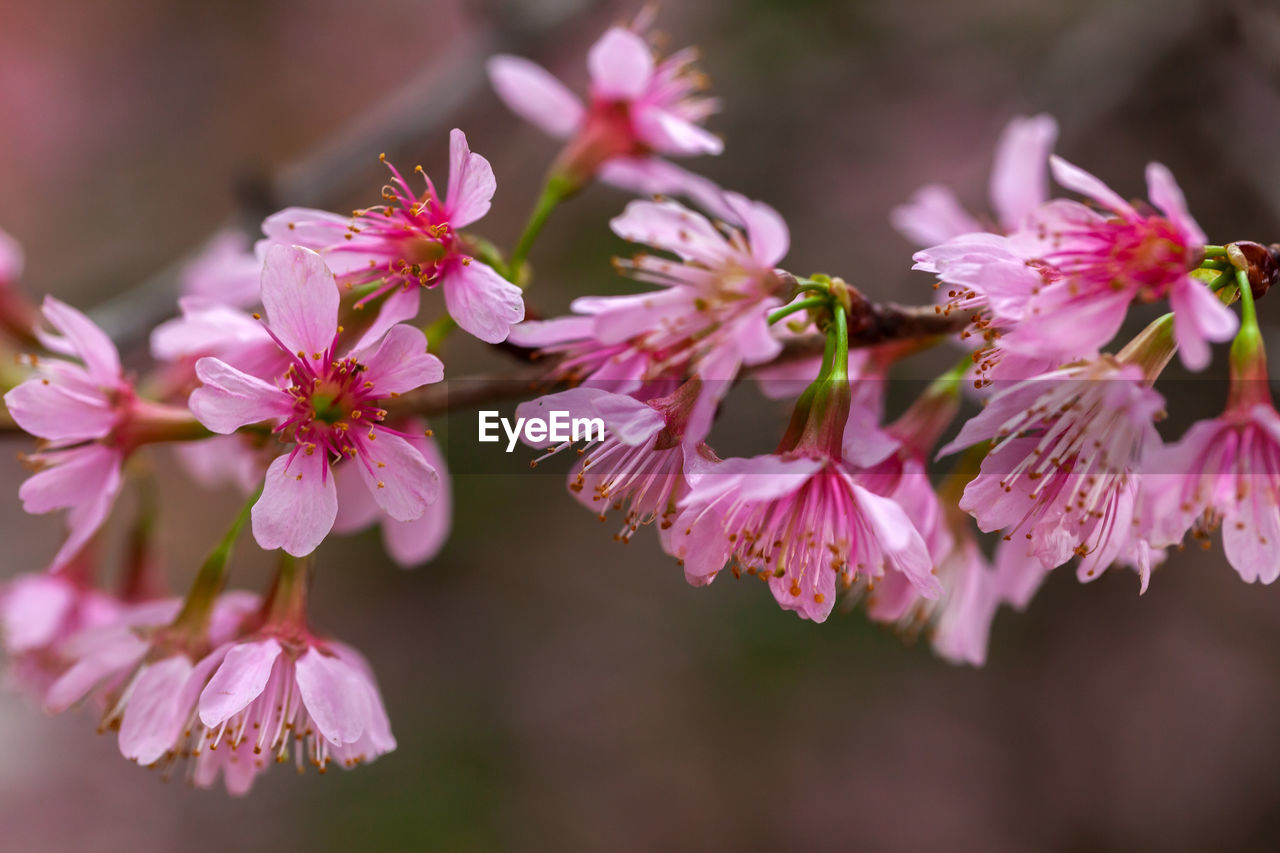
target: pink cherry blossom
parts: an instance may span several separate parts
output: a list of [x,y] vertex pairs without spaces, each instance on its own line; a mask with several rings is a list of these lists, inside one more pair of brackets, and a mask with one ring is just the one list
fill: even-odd
[[[222,647],[200,662],[197,668],[207,672],[180,748],[179,757],[189,757],[195,765],[195,783],[204,787],[212,783],[218,769],[223,769],[229,790],[237,795],[246,791],[254,773],[264,771],[269,763],[287,762],[292,747],[297,768],[301,769],[306,761],[323,773],[332,761],[347,769],[394,750],[396,745],[376,681],[366,660],[345,644],[266,629]],[[233,770],[231,756],[253,768]],[[226,753],[218,763],[214,758],[220,753]]]
[[1090,199],[1104,211],[1100,213],[1070,200],[1053,202],[1034,213],[1028,232],[1037,238],[1030,244],[1035,256],[1026,260],[1042,262],[1042,283],[1025,303],[1017,326],[1003,337],[1002,345],[1011,351],[1044,356],[1051,354],[1066,358],[1096,350],[1111,340],[1119,330],[1131,302],[1167,299],[1175,314],[1175,333],[1182,362],[1191,370],[1204,369],[1210,359],[1209,342],[1230,340],[1239,325],[1236,316],[1190,273],[1204,257],[1205,236],[1187,210],[1184,197],[1169,171],[1157,162],[1147,168],[1148,193],[1159,213],[1144,213],[1133,207],[1093,176],[1055,156],[1050,162],[1057,181]]
[[1280,573],[1280,416],[1269,400],[1230,408],[1219,417],[1195,423],[1177,443],[1156,450],[1146,459],[1142,521],[1154,546],[1178,545],[1189,531],[1204,539],[1220,526],[1225,553],[1229,563],[1246,582],[1273,583]]
[[[1077,574],[1082,581],[1094,579],[1131,548],[1140,458],[1160,442],[1152,422],[1163,410],[1164,399],[1148,385],[1140,365],[1122,363],[1109,355],[1071,366],[999,389],[979,415],[967,422],[954,442],[943,449],[944,453],[989,439],[991,446],[976,477],[966,487],[959,507],[973,515],[982,531],[1004,530],[1008,539],[1022,537],[1047,570],[1063,564],[1076,555],[1082,558]],[[1150,577],[1148,565],[1140,571],[1143,591]]]
[[521,290],[475,256],[473,247],[459,231],[487,214],[497,183],[487,159],[470,151],[464,132],[455,128],[451,133],[449,182],[444,196],[420,168],[427,191],[420,198],[410,188],[409,182],[391,163],[392,181],[384,190],[385,204],[359,211],[351,218],[313,209],[290,208],[270,216],[262,226],[269,242],[282,245],[300,245],[317,251],[346,287],[382,282],[357,304],[363,304],[384,297],[378,320],[365,339],[375,338],[396,322],[412,319],[418,314],[421,288],[441,287],[448,312],[461,328],[487,343],[505,341],[510,327],[525,317]]
[[717,227],[704,217],[675,202],[634,201],[611,223],[618,236],[677,255],[679,261],[644,253],[618,263],[632,278],[664,288],[632,296],[582,297],[573,302],[574,316],[522,324],[512,330],[511,342],[559,356],[554,374],[626,395],[648,382],[700,377],[702,389],[685,431],[686,446],[693,448],[707,435],[715,408],[743,366],[767,363],[775,358],[783,346],[768,327],[767,314],[782,303],[778,296],[786,287],[775,266],[788,250],[789,233],[781,217],[769,206],[733,195],[729,200],[745,223],[745,230]]
[[438,498],[417,519],[402,521],[392,518],[381,509],[354,469],[348,466],[339,466],[334,472],[339,508],[333,529],[333,533],[344,534],[354,533],[378,522],[380,526],[384,548],[399,566],[409,568],[429,562],[437,555],[447,540],[452,524],[452,496],[447,464],[438,444],[422,421],[414,419],[403,425],[406,440],[419,451],[430,467],[436,471],[440,482]]
[[198,419],[215,433],[230,434],[247,425],[267,421],[289,448],[268,467],[263,492],[252,511],[253,533],[260,546],[302,556],[314,550],[334,526],[339,500],[330,467],[339,463],[353,466],[381,509],[400,522],[420,518],[439,493],[438,475],[404,435],[385,426],[381,401],[442,379],[442,364],[426,351],[425,335],[414,327],[397,323],[379,339],[348,355],[337,354],[339,294],[332,275],[316,252],[300,247],[272,246],[266,253],[262,290],[267,329],[290,362],[273,384],[210,356],[197,362],[196,371],[203,385],[192,393],[189,404]]
[[860,482],[858,470],[842,460],[827,456],[793,453],[726,460],[701,474],[684,497],[670,540],[671,552],[682,560],[688,581],[697,585],[710,583],[728,563],[735,576],[742,570],[767,580],[779,605],[820,623],[830,614],[839,588],[848,588],[862,576],[880,578],[889,573],[903,573],[925,597],[934,598],[941,594],[926,544],[903,508],[892,499],[874,493]]
[[[1048,200],[1048,160],[1057,137],[1057,124],[1051,116],[1042,114],[1034,117],[1017,117],[1006,126],[997,145],[989,189],[991,206],[997,216],[998,231],[1007,233],[1023,227],[1029,214]],[[962,235],[995,230],[967,212],[949,188],[935,184],[918,189],[909,203],[895,208],[891,215],[892,224],[904,236],[923,247],[934,246]]]
[[33,376],[5,394],[5,404],[19,427],[44,441],[44,449],[27,457],[36,472],[24,482],[18,493],[27,512],[38,514],[67,508],[70,534],[51,563],[54,568],[62,566],[78,552],[106,519],[121,487],[121,465],[131,443],[126,428],[145,408],[123,375],[117,350],[108,337],[82,313],[51,297],[46,297],[42,313],[58,334],[42,333],[42,340],[50,351],[75,358],[32,359]]
[[700,125],[718,108],[718,101],[697,94],[705,87],[705,77],[694,68],[695,50],[686,48],[658,62],[642,36],[648,22],[640,20],[632,28],[612,27],[593,45],[588,56],[590,98],[586,106],[554,76],[529,60],[507,55],[490,58],[487,71],[496,92],[512,111],[551,135],[569,142],[553,170],[579,186],[595,175],[632,191],[674,193],[690,190],[695,196],[706,188],[706,182],[655,155],[684,156],[722,153],[723,142]]
[[[665,539],[677,511],[676,503],[685,490],[686,469],[695,468],[712,456],[705,444],[699,446],[690,457],[684,441],[684,429],[698,397],[698,381],[691,381],[667,396],[648,396],[646,401],[596,388],[577,388],[540,397],[521,405],[516,413],[523,418],[544,417],[551,411],[566,411],[571,418],[598,419],[605,427],[604,434],[589,436],[579,449],[581,457],[569,474],[568,488],[577,500],[604,520],[609,509],[625,510],[623,525],[615,538],[626,543],[641,526],[658,521]],[[574,444],[573,440],[552,447],[537,462]]]

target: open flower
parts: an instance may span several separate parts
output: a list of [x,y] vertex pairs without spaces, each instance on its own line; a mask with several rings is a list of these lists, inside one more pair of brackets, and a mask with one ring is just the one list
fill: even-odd
[[694,68],[695,50],[686,48],[658,62],[641,34],[649,22],[639,19],[632,28],[612,27],[593,45],[587,58],[590,75],[589,102],[586,106],[548,71],[523,58],[501,55],[489,59],[488,70],[494,89],[511,110],[553,136],[569,142],[553,169],[576,189],[597,174],[606,181],[636,192],[705,195],[710,183],[657,156],[689,156],[721,153],[724,143],[700,125],[719,106],[715,100],[697,94],[705,88],[706,78]]
[[487,159],[470,151],[464,132],[455,128],[450,135],[450,173],[446,192],[442,196],[428,176],[419,168],[426,185],[425,195],[418,197],[398,170],[388,163],[394,178],[384,190],[385,204],[358,211],[350,218],[318,210],[291,207],[269,217],[262,225],[268,240],[278,245],[299,245],[318,251],[343,284],[350,287],[380,282],[359,304],[385,297],[376,322],[366,335],[366,341],[376,337],[397,322],[411,319],[418,314],[421,288],[441,287],[448,312],[461,328],[487,343],[503,342],[511,325],[524,319],[522,291],[472,254],[474,250],[459,231],[487,214],[497,184]]
[[1059,131],[1052,116],[1042,114],[1034,117],[1016,117],[1006,126],[997,145],[989,186],[990,202],[997,221],[993,224],[984,223],[966,211],[949,188],[935,184],[923,187],[916,191],[910,202],[894,209],[891,218],[894,228],[921,247],[935,246],[962,235],[992,231],[1006,233],[1017,230],[1024,225],[1029,214],[1048,200],[1047,164]]
[[588,385],[627,394],[650,382],[680,381],[697,375],[702,388],[685,430],[685,444],[693,448],[707,435],[715,409],[744,365],[762,364],[774,359],[783,347],[768,328],[767,313],[780,305],[784,282],[774,267],[786,253],[790,236],[780,216],[768,205],[733,195],[731,202],[745,223],[745,230],[716,228],[709,220],[675,202],[634,201],[611,224],[618,236],[677,255],[678,260],[643,253],[618,264],[635,279],[664,288],[632,296],[582,297],[572,304],[577,316],[521,324],[512,331],[512,342],[561,356],[554,371],[560,377],[584,380]]
[[[965,489],[959,507],[973,515],[982,531],[1005,530],[1007,540],[1024,536],[1029,550],[1049,570],[1077,556],[1082,558],[1077,574],[1083,582],[1097,577],[1114,562],[1131,553],[1135,505],[1139,483],[1139,460],[1160,441],[1153,423],[1163,410],[1164,400],[1148,383],[1142,366],[1105,355],[1093,361],[1076,364],[998,390],[981,413],[967,423],[944,453],[986,440],[992,443],[978,474]],[[1139,566],[1143,591],[1149,580],[1149,564]]]
[[124,378],[116,348],[104,332],[79,311],[51,297],[46,297],[42,313],[58,334],[43,334],[42,339],[48,350],[77,359],[31,359],[34,375],[7,393],[4,402],[21,429],[45,441],[41,451],[27,458],[36,471],[18,490],[26,511],[37,514],[67,508],[70,534],[52,561],[53,569],[63,565],[86,544],[107,517],[121,486],[121,466],[130,444],[123,427],[144,414],[130,383]]
[[331,467],[338,464],[354,466],[379,507],[395,520],[419,519],[439,493],[438,475],[404,435],[385,426],[381,401],[443,378],[441,361],[426,352],[426,338],[418,328],[397,324],[362,350],[346,355],[337,353],[339,294],[332,275],[318,254],[305,248],[278,246],[267,250],[261,291],[268,329],[288,360],[288,366],[272,384],[210,356],[197,362],[197,374],[204,384],[191,394],[189,404],[198,419],[212,431],[227,435],[247,425],[268,421],[289,448],[268,467],[263,492],[252,511],[253,535],[264,549],[282,548],[297,557],[313,551],[333,527],[339,504]]

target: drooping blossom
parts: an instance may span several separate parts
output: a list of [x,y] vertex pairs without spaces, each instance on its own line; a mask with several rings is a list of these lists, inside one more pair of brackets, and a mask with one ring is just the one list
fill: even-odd
[[236,761],[251,764],[254,773],[264,771],[269,763],[286,763],[291,750],[298,769],[308,763],[323,773],[332,762],[349,769],[395,749],[396,744],[373,672],[363,657],[349,646],[303,633],[282,631],[271,625],[217,650],[198,665],[208,674],[175,755],[194,762],[194,782],[202,786],[211,785],[218,769],[223,769],[228,789],[234,794],[245,794],[254,774],[242,767],[238,773],[230,766]]
[[[1096,578],[1114,562],[1133,551],[1132,535],[1142,456],[1160,442],[1153,422],[1163,412],[1164,400],[1151,386],[1143,365],[1106,355],[1003,387],[992,395],[983,411],[967,423],[943,454],[987,440],[992,443],[976,477],[967,485],[958,506],[974,517],[983,531],[1003,530],[1007,540],[1025,539],[1028,549],[1049,570],[1077,556],[1082,557],[1077,573],[1082,582]],[[1149,580],[1149,564],[1139,566],[1143,591]]]
[[550,447],[544,458],[579,443],[580,458],[569,474],[568,487],[577,500],[604,520],[611,509],[624,513],[623,525],[615,538],[626,543],[640,527],[657,521],[665,540],[677,511],[677,501],[685,490],[686,474],[705,464],[712,455],[704,444],[690,452],[684,441],[684,430],[699,393],[699,381],[694,379],[668,394],[643,393],[643,400],[597,388],[577,388],[543,396],[522,404],[517,410],[518,417],[547,418],[549,412],[565,412],[569,419],[588,423],[596,419],[604,430]]
[[568,142],[552,169],[552,176],[559,176],[574,190],[595,176],[636,193],[688,194],[701,203],[717,203],[714,185],[662,158],[669,156],[681,157],[721,153],[724,143],[701,125],[719,107],[717,100],[700,95],[707,80],[694,66],[696,52],[690,47],[658,61],[642,35],[650,23],[643,14],[630,28],[612,26],[593,46],[588,54],[589,97],[586,105],[547,70],[525,59],[504,54],[489,59],[488,74],[496,92],[511,110],[552,136]]
[[450,173],[446,191],[442,196],[425,172],[419,168],[427,190],[419,197],[399,170],[388,163],[393,178],[383,191],[384,204],[360,210],[352,218],[314,209],[288,208],[269,217],[262,226],[268,240],[278,245],[299,245],[318,251],[345,287],[374,285],[358,304],[362,305],[382,299],[377,322],[366,334],[366,341],[378,336],[394,323],[411,319],[418,315],[421,289],[440,287],[449,314],[463,330],[490,344],[505,340],[511,326],[525,317],[521,290],[476,256],[475,250],[460,231],[488,213],[497,182],[487,159],[470,151],[464,132],[454,128],[450,138]]
[[106,519],[121,487],[121,466],[126,456],[139,444],[154,438],[157,430],[185,416],[183,412],[140,399],[123,373],[116,348],[103,331],[79,311],[51,297],[46,297],[42,312],[57,334],[41,332],[41,340],[50,351],[72,358],[28,359],[34,375],[5,394],[5,404],[20,428],[44,441],[40,451],[26,458],[35,471],[18,490],[26,512],[37,514],[67,508],[70,533],[50,564],[56,570],[80,550]]
[[341,464],[354,466],[379,507],[395,520],[419,519],[439,493],[438,475],[405,436],[387,427],[381,401],[443,378],[441,361],[426,352],[426,337],[416,328],[399,323],[355,353],[339,354],[339,294],[332,275],[316,252],[300,247],[272,246],[266,253],[262,287],[266,326],[282,352],[289,356],[288,367],[272,383],[244,372],[215,357],[202,358],[195,367],[203,385],[192,393],[189,404],[198,419],[214,433],[229,434],[254,423],[269,422],[288,448],[268,467],[263,492],[252,511],[253,533],[260,546],[302,556],[314,550],[334,526],[339,500],[330,467]]
[[451,486],[446,459],[423,421],[413,419],[403,425],[406,440],[419,451],[430,467],[436,471],[440,482],[438,497],[417,520],[399,521],[389,516],[381,509],[354,469],[348,466],[339,466],[334,472],[339,508],[333,528],[335,534],[349,534],[362,530],[375,523],[379,524],[384,548],[399,566],[409,568],[423,564],[434,558],[446,542],[452,525],[452,503]]
[[1251,298],[1246,298],[1246,323],[1232,348],[1230,397],[1224,413],[1192,425],[1177,443],[1154,449],[1144,461],[1144,477],[1142,526],[1153,547],[1179,544],[1189,532],[1205,541],[1219,527],[1227,560],[1246,582],[1273,583],[1280,575],[1280,414],[1276,411],[1271,394],[1265,353]]
[[787,286],[775,266],[788,251],[789,233],[779,214],[765,204],[734,196],[730,201],[745,223],[745,231],[715,226],[704,217],[675,202],[634,201],[612,223],[613,231],[623,238],[677,255],[679,261],[644,253],[618,263],[632,278],[663,288],[631,296],[581,297],[572,304],[574,316],[525,323],[513,329],[511,341],[558,357],[553,373],[621,394],[631,393],[646,383],[698,377],[703,385],[685,431],[686,445],[693,448],[707,435],[715,408],[743,366],[773,361],[783,347],[769,329],[768,313],[782,303],[778,296]]
[[994,223],[984,222],[967,211],[948,187],[936,184],[925,186],[916,191],[909,203],[892,210],[891,221],[899,232],[922,247],[935,246],[962,235],[984,232],[1009,233],[1022,227],[1031,213],[1048,200],[1048,161],[1058,134],[1057,122],[1050,116],[1042,114],[1032,117],[1015,117],[1005,128],[997,145],[989,186],[990,205],[997,217]]
[[217,597],[199,636],[191,636],[174,625],[183,603],[178,599],[167,599],[124,607],[113,623],[81,631],[67,640],[63,648],[71,664],[46,692],[45,709],[56,714],[86,700],[102,711],[101,730],[118,730],[121,754],[143,766],[153,765],[173,752],[209,675],[210,666],[202,664],[206,650],[218,648],[240,634],[241,624],[262,605],[258,596],[242,592],[228,592]]

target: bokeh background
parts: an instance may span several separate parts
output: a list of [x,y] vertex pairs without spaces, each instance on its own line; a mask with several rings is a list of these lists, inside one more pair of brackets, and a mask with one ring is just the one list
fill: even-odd
[[[193,790],[127,764],[86,714],[47,718],[11,692],[0,698],[0,849],[15,851],[865,849],[1276,849],[1280,835],[1280,589],[1245,586],[1216,551],[1175,554],[1141,598],[1134,575],[1117,571],[1086,587],[1059,569],[1024,614],[1000,613],[985,669],[953,668],[850,612],[817,627],[780,611],[758,584],[728,579],[693,590],[648,534],[623,547],[566,495],[557,477],[532,475],[516,455],[509,474],[458,474],[454,538],[435,563],[410,573],[390,566],[373,535],[332,542],[321,554],[314,620],[368,653],[378,671],[400,749],[360,771],[299,779],[286,769],[266,775],[246,801]],[[509,115],[483,83],[481,59],[497,49],[524,52],[581,87],[586,48],[606,25],[635,12],[635,3],[232,0],[212,5],[149,0],[0,1],[0,224],[28,248],[27,287],[93,307],[119,332],[171,310],[172,263],[218,228],[290,202],[344,209],[375,198],[380,150],[442,174],[448,127],[459,125],[495,166],[500,189],[484,233],[510,244],[556,145]],[[724,156],[691,164],[728,186],[776,205],[792,226],[791,269],[840,273],[873,295],[918,303],[932,298],[928,280],[908,272],[911,247],[888,227],[887,212],[924,182],[944,181],[982,210],[993,142],[1011,115],[1049,110],[1063,125],[1058,150],[1131,195],[1140,195],[1143,164],[1159,158],[1179,175],[1198,220],[1214,239],[1280,239],[1280,11],[1273,0],[706,0],[667,4],[658,20],[674,46],[697,42],[726,110],[711,123],[729,142]],[[574,295],[619,287],[606,262],[619,247],[605,226],[626,197],[599,186],[557,214],[531,257],[539,276],[530,298],[545,313],[562,311]],[[158,456],[165,515],[162,549],[178,589],[235,510],[236,496],[201,492]],[[24,517],[15,495],[21,467],[3,462],[0,577],[40,568],[61,532],[55,520]],[[748,399],[715,440],[738,453],[770,449],[783,412]],[[1221,404],[1220,372],[1170,392],[1171,431]],[[452,376],[504,363],[469,341],[451,340],[446,358]],[[245,539],[235,581],[263,585],[268,564]],[[471,415],[450,422],[461,471]],[[913,362],[904,375],[927,376],[942,359]],[[1271,331],[1280,316],[1264,301],[1263,321]]]

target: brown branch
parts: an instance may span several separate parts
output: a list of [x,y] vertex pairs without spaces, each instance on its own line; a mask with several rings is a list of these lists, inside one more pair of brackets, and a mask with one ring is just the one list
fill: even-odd
[[[850,316],[849,343],[850,349],[867,347],[894,342],[921,341],[957,333],[964,329],[973,319],[973,312],[957,311],[943,312],[934,306],[905,306],[894,303],[864,302],[855,306]],[[778,360],[793,360],[821,355],[827,338],[819,333],[788,339]]]

